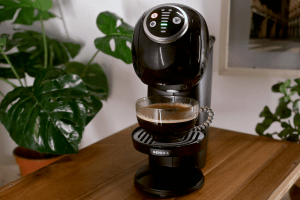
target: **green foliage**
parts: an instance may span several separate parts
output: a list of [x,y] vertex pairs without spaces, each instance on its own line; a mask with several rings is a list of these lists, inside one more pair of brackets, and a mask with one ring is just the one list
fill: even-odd
[[[9,40],[9,49],[13,47],[10,46],[16,46],[20,50],[16,53],[7,55],[13,65],[21,78],[25,78],[25,72],[30,76],[35,77],[40,70],[44,68],[44,52],[43,39],[42,34],[32,31],[28,31],[24,32],[18,32],[12,35],[13,39]],[[67,62],[78,54],[81,48],[80,44],[74,43],[68,43],[60,42],[56,40],[50,39],[46,36],[48,51],[48,57],[52,58],[49,59],[48,66],[55,66],[63,64]],[[16,78],[9,68],[0,67],[0,77],[5,78],[9,78],[11,79]],[[0,66],[7,63],[3,55],[0,55]]]
[[[44,52],[45,54],[43,43],[43,38],[42,34],[32,31],[28,31],[24,32],[18,32],[13,35],[13,40],[18,41],[20,45],[17,45],[19,52],[30,52],[29,60],[35,60],[35,64],[36,68],[42,68],[44,63]],[[70,59],[75,57],[79,52],[81,48],[80,44],[74,43],[66,43],[55,40],[50,39],[46,37],[47,46],[48,50],[48,58],[50,58],[47,66],[55,66],[63,64],[69,61]],[[35,77],[34,72],[28,75]]]
[[0,35],[0,37],[1,41],[5,42],[1,45],[3,47],[5,51],[9,51],[10,50],[14,47],[19,45],[19,42],[15,40],[9,39],[10,35],[8,34],[4,34],[6,33]]
[[[279,103],[276,109],[274,115],[266,105],[264,109],[260,114],[260,117],[264,117],[263,122],[257,124],[256,129],[257,134],[262,135],[269,137],[273,137],[275,135],[279,136],[282,139],[295,142],[299,142],[300,128],[300,116],[299,109],[300,111],[299,104],[300,99],[292,100],[292,96],[296,94],[300,95],[300,79],[294,79],[295,84],[292,86],[292,81],[289,79],[284,82],[280,82],[272,86],[272,91],[276,93],[281,93],[284,95],[279,98]],[[277,132],[273,133],[267,133],[265,132],[270,126],[273,122],[277,122],[281,124],[282,131],[278,133]],[[291,120],[293,124],[290,123]]]
[[[2,6],[2,8],[0,8],[0,23],[7,20],[12,20],[15,14],[17,14],[17,16],[13,23],[27,25],[32,25],[34,21],[36,21],[40,19],[39,14],[41,14],[44,21],[45,20],[55,17],[55,15],[50,12],[46,11],[52,8],[53,2],[50,0],[22,0],[18,1],[12,0],[0,0],[0,6]],[[18,8],[19,9],[21,10],[17,13]]]
[[68,62],[67,64],[66,62],[64,69],[67,73],[71,74],[75,74],[79,76],[82,80],[83,81],[88,92],[90,97],[85,101],[89,102],[89,112],[87,118],[87,123],[89,123],[102,107],[102,104],[100,100],[106,100],[109,92],[107,78],[105,74],[100,65],[96,63],[87,65],[77,62]]
[[0,36],[0,46],[2,47],[6,47],[6,39],[5,38],[1,38]]
[[[120,18],[109,12],[100,13],[97,19],[97,26],[107,36],[95,39],[95,44],[98,50],[87,64],[76,62],[71,62],[71,59],[76,57],[82,48],[78,43],[57,41],[46,36],[43,26],[43,21],[57,16],[48,11],[53,5],[52,0],[0,0],[0,22],[14,19],[13,24],[31,25],[36,21],[41,21],[41,33],[27,30],[18,30],[12,35],[5,33],[0,36],[0,80],[11,85],[15,88],[5,95],[0,91],[4,97],[0,104],[0,120],[10,134],[11,138],[19,145],[43,153],[62,154],[77,153],[79,144],[85,127],[95,116],[103,106],[101,100],[107,100],[109,92],[107,78],[100,65],[92,62],[97,53],[101,51],[122,60],[127,63],[131,63],[131,49],[126,45],[126,41],[131,42],[133,29]],[[27,86],[25,79],[27,75],[35,78],[33,86]],[[110,50],[109,43],[112,38],[116,44],[115,52]],[[21,86],[19,87],[11,83],[8,79],[18,79]],[[17,49],[17,52],[6,54],[13,48]],[[116,28],[117,20],[121,20],[122,24]]]
[[87,113],[88,107],[85,98],[88,94],[83,82],[77,75],[67,74],[62,70],[51,68],[40,71],[38,77],[35,81],[33,87],[19,87],[7,94],[0,104],[1,122],[9,132],[11,137],[19,145],[37,151],[47,153],[55,153],[59,152],[65,154],[74,153],[78,153],[78,145],[82,137],[83,131],[86,124]]
[[65,71],[71,74],[76,74],[81,77],[85,84],[87,89],[90,93],[96,97],[101,100],[106,100],[108,96],[108,85],[106,76],[100,65],[96,63],[88,65],[85,65],[81,63],[75,62],[70,62],[65,64]]
[[[131,52],[131,48],[126,45],[126,41],[127,42],[131,43],[133,34],[133,28],[129,25],[127,23],[123,22],[123,19],[112,13],[108,12],[103,12],[98,15],[97,20],[97,25],[100,31],[107,35],[104,37],[96,38],[94,42],[97,49],[101,50],[102,52],[122,60],[123,61],[128,64],[132,63]],[[112,49],[110,45],[110,40],[113,40],[115,44],[115,49]],[[118,27],[117,25],[117,21],[120,19],[121,23]]]

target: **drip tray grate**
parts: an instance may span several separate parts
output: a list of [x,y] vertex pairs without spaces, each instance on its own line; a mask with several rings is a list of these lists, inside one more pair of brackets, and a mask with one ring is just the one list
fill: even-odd
[[147,133],[145,130],[140,127],[138,127],[138,128],[134,130],[132,134],[132,138],[136,141],[143,144],[151,146],[158,146],[171,147],[175,146],[177,147],[189,145],[200,142],[204,139],[205,135],[203,131],[191,129],[188,134],[183,137],[180,141],[168,143],[166,142],[159,142],[154,140],[151,134]]

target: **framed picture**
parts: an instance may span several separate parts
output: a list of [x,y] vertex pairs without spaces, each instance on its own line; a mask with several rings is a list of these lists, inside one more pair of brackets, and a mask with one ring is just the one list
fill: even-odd
[[220,43],[219,62],[219,74],[224,75],[258,76],[281,77],[300,77],[300,1],[296,0],[279,0],[275,1],[261,0],[223,0],[222,3]]

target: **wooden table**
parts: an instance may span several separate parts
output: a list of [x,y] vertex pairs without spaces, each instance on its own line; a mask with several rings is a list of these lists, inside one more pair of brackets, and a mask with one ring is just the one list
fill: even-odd
[[[67,156],[56,162],[36,172],[26,176],[12,183],[0,188],[0,199],[25,199],[52,199],[105,199],[112,200],[154,199],[159,197],[151,196],[139,191],[134,187],[133,178],[136,170],[147,163],[147,156],[137,151],[133,147],[130,134],[138,125],[134,125],[81,150],[79,154]],[[273,140],[269,138],[256,136],[215,128],[210,128],[206,166],[202,170],[205,176],[205,182],[203,188],[192,193],[182,196],[168,199],[196,199],[207,200],[230,199],[245,200],[280,199],[299,177],[300,169],[300,145],[295,143]]]

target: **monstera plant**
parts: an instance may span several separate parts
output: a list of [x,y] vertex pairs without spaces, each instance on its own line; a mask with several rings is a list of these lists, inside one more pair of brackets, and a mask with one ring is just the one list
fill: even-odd
[[[81,45],[75,42],[62,42],[48,37],[44,29],[44,22],[57,16],[50,11],[53,4],[51,0],[0,0],[0,23],[10,20],[6,23],[26,25],[26,30],[18,29],[13,34],[3,33],[0,37],[0,80],[13,89],[6,94],[0,91],[3,97],[0,106],[0,120],[7,130],[12,138],[18,145],[38,152],[56,154],[69,154],[78,152],[78,147],[82,137],[85,126],[90,122],[102,107],[101,101],[107,99],[109,93],[106,75],[99,64],[93,62],[96,55],[100,51],[122,60],[126,63],[131,63],[131,55],[130,44],[133,33],[133,29],[115,14],[108,12],[99,13],[96,23],[99,29],[106,35],[95,39],[96,52],[87,64],[72,61],[81,50]],[[37,32],[28,30],[36,20],[41,24],[41,31]],[[29,76],[34,78],[33,85],[28,85],[26,80]],[[113,39],[115,47],[111,46]],[[12,79],[17,79],[17,84]]]

